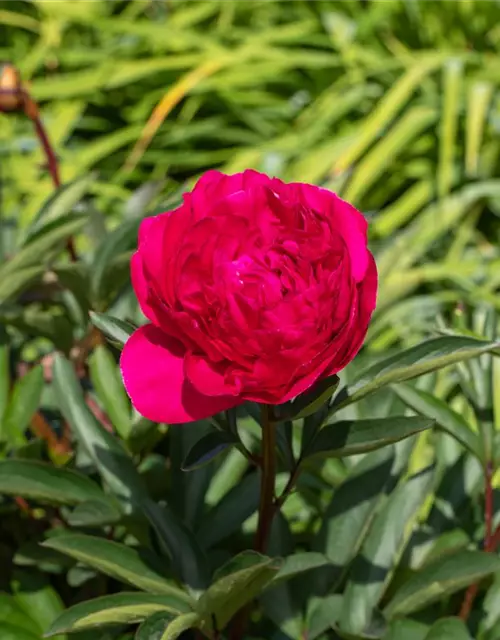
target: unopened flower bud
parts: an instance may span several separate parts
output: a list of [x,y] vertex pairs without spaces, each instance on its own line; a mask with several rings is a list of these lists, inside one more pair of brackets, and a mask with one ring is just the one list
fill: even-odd
[[22,108],[23,100],[22,86],[19,72],[16,67],[8,63],[0,64],[0,111],[5,112],[11,112],[16,111]]

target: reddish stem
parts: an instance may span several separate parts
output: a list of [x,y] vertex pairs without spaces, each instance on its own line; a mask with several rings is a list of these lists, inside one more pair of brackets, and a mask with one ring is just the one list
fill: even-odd
[[[33,99],[26,90],[22,91],[24,111],[26,115],[33,123],[35,131],[47,159],[47,166],[55,188],[58,189],[61,185],[59,169],[57,157],[51,144],[45,129],[41,120],[37,103]],[[73,238],[69,237],[67,241],[67,248],[71,261],[76,262],[77,256],[74,244]]]
[[[484,474],[485,482],[485,526],[484,549],[487,552],[494,552],[500,541],[500,528],[499,526],[493,535],[493,522],[494,500],[492,480],[493,474],[493,466],[491,461],[487,461]],[[469,586],[465,594],[460,611],[459,616],[464,622],[468,620],[474,602],[479,590],[479,582]]]
[[265,552],[275,511],[274,504],[274,498],[276,474],[276,433],[275,426],[272,422],[270,412],[272,411],[268,405],[261,405],[262,419],[262,472],[260,502],[259,508],[258,525],[254,547],[256,551]]

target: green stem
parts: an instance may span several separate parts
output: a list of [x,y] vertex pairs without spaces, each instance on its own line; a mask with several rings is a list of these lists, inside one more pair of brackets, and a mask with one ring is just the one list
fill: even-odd
[[275,493],[276,467],[276,431],[275,426],[272,422],[271,409],[268,405],[261,405],[262,447],[262,473],[258,525],[255,542],[255,549],[260,552],[265,552],[267,545],[275,511],[274,497]]

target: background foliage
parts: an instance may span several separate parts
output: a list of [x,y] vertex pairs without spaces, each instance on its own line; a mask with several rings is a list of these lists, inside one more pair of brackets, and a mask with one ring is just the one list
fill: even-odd
[[[349,457],[328,439],[319,458],[311,456],[274,526],[269,555],[296,558],[280,569],[273,559],[242,557],[230,584],[235,600],[229,609],[219,610],[227,584],[204,598],[204,608],[224,622],[243,603],[237,594],[261,595],[251,627],[253,638],[474,638],[494,640],[500,632],[498,607],[500,566],[496,553],[498,430],[498,362],[489,355],[497,336],[500,190],[499,163],[500,3],[493,1],[233,1],[26,2],[0,1],[0,57],[17,65],[33,97],[40,103],[43,120],[59,157],[64,187],[55,195],[31,122],[20,114],[0,114],[0,315],[3,328],[0,350],[0,487],[2,516],[0,522],[0,630],[4,639],[36,640],[50,627],[60,640],[77,628],[77,638],[160,639],[174,614],[192,626],[192,598],[224,562],[251,545],[258,501],[258,475],[248,454],[257,452],[259,430],[251,408],[238,417],[239,441],[209,465],[198,468],[199,459],[213,450],[206,443],[191,449],[214,426],[205,423],[179,428],[153,425],[131,411],[116,368],[118,348],[131,326],[94,315],[94,323],[115,341],[107,345],[88,319],[91,310],[132,323],[143,322],[129,284],[128,263],[141,217],[172,206],[198,173],[213,166],[229,171],[252,167],[292,180],[310,181],[332,188],[367,214],[381,278],[379,304],[364,352],[342,377],[348,384],[370,361],[385,359],[433,335],[453,332],[452,343],[435,343],[382,371],[384,388],[336,414],[342,420],[380,419],[388,430],[393,417],[423,415],[441,427],[359,457]],[[304,452],[319,423],[316,415],[284,433],[279,487],[288,481],[287,447]],[[466,627],[456,619],[467,587],[483,579]],[[74,236],[79,261],[69,262],[63,246]],[[104,631],[85,628],[107,622],[120,623]],[[413,383],[406,378],[440,367]],[[108,599],[68,609],[99,596]],[[484,351],[480,358],[453,363]]]

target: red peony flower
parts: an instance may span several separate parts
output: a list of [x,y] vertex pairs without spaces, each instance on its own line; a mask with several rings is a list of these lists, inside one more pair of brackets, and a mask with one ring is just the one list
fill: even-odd
[[126,343],[120,362],[126,389],[139,413],[157,422],[180,423],[204,418],[248,400],[277,405],[298,396],[321,378],[335,374],[353,359],[363,342],[376,301],[377,275],[374,259],[367,247],[367,222],[356,209],[326,189],[299,183],[288,184],[251,170],[229,176],[210,170],[200,179],[179,208],[144,220],[140,228],[138,249],[132,259],[132,281],[140,306],[151,323],[139,328]]

